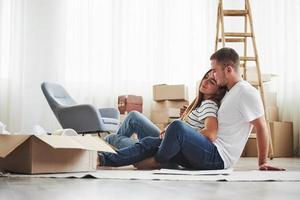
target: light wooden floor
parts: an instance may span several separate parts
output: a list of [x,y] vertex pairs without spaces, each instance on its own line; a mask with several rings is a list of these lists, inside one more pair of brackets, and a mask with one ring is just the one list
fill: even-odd
[[[130,199],[134,200],[149,199],[153,200],[158,199],[172,200],[181,199],[231,199],[283,199],[287,200],[300,198],[300,182],[217,182],[183,181],[158,181],[136,180],[112,180],[90,179],[62,179],[40,178],[6,178],[2,177],[0,180],[0,200],[43,200],[68,199],[72,200],[83,199],[114,199],[123,200]],[[300,158],[277,158],[270,162],[278,166],[283,167],[291,171],[300,171]],[[234,170],[251,170],[256,169],[257,158],[242,158],[236,166]]]

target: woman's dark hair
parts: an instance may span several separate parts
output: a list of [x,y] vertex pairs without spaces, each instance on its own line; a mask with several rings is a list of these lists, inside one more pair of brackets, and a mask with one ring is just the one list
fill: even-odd
[[[197,96],[187,108],[183,114],[180,119],[183,120],[185,120],[188,115],[196,108],[199,107],[204,99],[204,95],[201,91],[200,93],[200,88],[202,84],[203,80],[208,79],[211,75],[212,77],[212,71],[210,68],[210,70],[206,72],[201,81],[198,88],[198,94]],[[226,92],[226,87],[219,87],[216,94],[209,99],[215,102],[220,106],[221,101],[224,96]]]

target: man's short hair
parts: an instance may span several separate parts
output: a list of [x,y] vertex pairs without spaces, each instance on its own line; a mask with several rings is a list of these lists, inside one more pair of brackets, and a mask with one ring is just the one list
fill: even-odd
[[223,70],[226,66],[231,66],[235,69],[233,70],[239,71],[240,59],[238,54],[234,49],[225,47],[220,49],[213,54],[211,55],[210,60],[215,60],[219,63],[223,65],[222,66]]

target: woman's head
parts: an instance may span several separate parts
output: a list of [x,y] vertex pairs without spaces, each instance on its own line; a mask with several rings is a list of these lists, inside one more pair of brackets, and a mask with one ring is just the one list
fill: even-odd
[[[215,79],[208,73],[202,80],[199,86],[199,92],[202,93],[204,99],[208,99],[212,96],[216,95],[219,88]],[[210,70],[209,72],[211,72]]]
[[198,90],[198,95],[188,107],[181,117],[181,119],[185,119],[185,117],[187,117],[191,111],[200,106],[202,101],[205,100],[211,100],[215,101],[219,106],[220,104],[220,102],[224,96],[226,92],[226,89],[227,88],[218,86],[216,81],[213,76],[212,71],[213,70],[210,70],[206,72],[201,81]]

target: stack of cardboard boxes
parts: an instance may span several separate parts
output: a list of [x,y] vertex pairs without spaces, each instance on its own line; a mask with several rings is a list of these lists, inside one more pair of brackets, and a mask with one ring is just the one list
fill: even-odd
[[[277,100],[277,93],[271,91],[270,86],[271,80],[274,75],[270,74],[262,74],[262,78],[265,96],[266,119],[270,126],[274,157],[289,157],[293,156],[293,126],[292,122],[283,122],[279,121],[278,109]],[[253,129],[248,140],[243,153],[243,156],[250,157],[257,157],[258,153],[257,152],[257,146],[256,131],[257,130]],[[247,80],[251,83],[256,87],[258,81],[256,73],[254,68],[249,68],[247,72]]]
[[180,116],[180,108],[185,105],[188,105],[188,91],[186,86],[182,84],[180,85],[170,85],[163,84],[159,85],[154,85],[153,88],[153,98],[154,102],[151,109],[151,121],[158,126],[161,130],[165,128],[166,125],[175,119],[178,119]]

